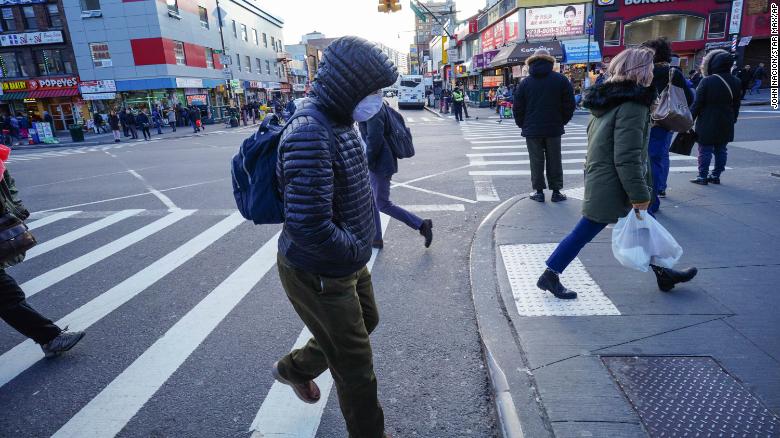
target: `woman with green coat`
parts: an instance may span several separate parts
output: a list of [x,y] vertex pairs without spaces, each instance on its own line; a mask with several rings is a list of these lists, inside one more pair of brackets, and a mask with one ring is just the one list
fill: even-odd
[[[550,292],[559,299],[574,299],[578,294],[565,288],[560,282],[559,276],[577,255],[583,247],[608,225],[627,215],[632,210],[647,210],[651,200],[651,180],[648,161],[648,147],[650,124],[650,107],[656,96],[651,86],[653,75],[653,52],[649,47],[624,50],[610,62],[608,70],[609,78],[603,83],[586,90],[582,105],[591,110],[592,116],[588,128],[588,149],[585,167],[585,193],[582,211],[583,216],[573,230],[557,247],[546,263],[547,268],[536,283],[539,288]],[[669,291],[678,283],[688,281],[696,275],[695,267],[681,272],[652,265],[660,290]]]

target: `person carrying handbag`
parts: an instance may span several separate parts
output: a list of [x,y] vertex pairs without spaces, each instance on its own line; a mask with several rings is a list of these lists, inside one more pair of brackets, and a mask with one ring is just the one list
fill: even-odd
[[[730,69],[733,62],[733,56],[724,50],[714,50],[704,57],[701,69],[704,77],[697,88],[695,100],[692,109],[692,114],[695,119],[695,131],[698,137],[698,177],[690,181],[698,185],[720,184],[720,176],[725,170],[727,159],[727,144],[734,140],[734,126],[737,120],[741,103],[740,87],[741,83],[739,79],[730,74]],[[711,173],[709,169],[713,154],[715,158],[715,166]]]
[[[17,197],[17,191],[13,180],[3,163],[8,157],[8,148],[0,144],[0,170],[2,174],[0,181],[0,206],[2,213],[0,220],[0,289],[0,317],[15,330],[39,344],[46,357],[53,357],[69,350],[79,342],[85,334],[81,331],[71,332],[67,331],[67,327],[61,328],[30,306],[23,291],[13,277],[6,272],[7,268],[23,261],[25,252],[18,252],[18,243],[8,243],[8,237],[12,235],[24,245],[25,239],[29,250],[35,242],[22,222],[29,217],[29,212]],[[19,236],[14,230],[19,231],[21,226],[25,232]]]

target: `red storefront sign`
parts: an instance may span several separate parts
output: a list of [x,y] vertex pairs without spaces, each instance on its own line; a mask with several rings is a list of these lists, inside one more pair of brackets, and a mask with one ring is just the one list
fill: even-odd
[[34,79],[28,80],[28,89],[32,91],[37,90],[55,90],[78,89],[79,81],[78,77],[65,77],[63,78],[52,78]]
[[484,31],[482,35],[482,46],[483,52],[491,50],[503,46],[506,41],[505,36],[505,24],[503,19]]
[[478,31],[478,23],[477,19],[473,19],[469,21],[469,34],[477,33]]

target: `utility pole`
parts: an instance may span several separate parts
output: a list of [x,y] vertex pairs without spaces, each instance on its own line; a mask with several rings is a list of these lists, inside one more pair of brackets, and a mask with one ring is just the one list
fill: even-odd
[[[422,7],[427,13],[433,17],[436,22],[440,25],[448,37],[449,41],[456,40],[449,31],[439,19],[423,2],[417,1],[417,5]],[[450,25],[452,25],[452,17],[453,13],[451,0],[446,0],[449,7]],[[450,74],[454,76],[454,63],[450,61],[448,55],[448,62],[450,69]],[[442,43],[443,50],[447,50],[444,47],[444,43]],[[450,83],[449,89],[452,88]]]
[[[216,0],[216,4],[218,21],[218,25],[220,38],[221,48],[221,60],[225,59],[222,57],[227,55],[225,47],[223,31],[223,22],[221,10],[219,0]],[[225,78],[229,98],[229,102],[234,100],[232,88],[230,81],[232,77],[232,72],[230,78]],[[223,74],[224,76],[224,64],[223,66]],[[226,65],[230,64],[225,64]]]

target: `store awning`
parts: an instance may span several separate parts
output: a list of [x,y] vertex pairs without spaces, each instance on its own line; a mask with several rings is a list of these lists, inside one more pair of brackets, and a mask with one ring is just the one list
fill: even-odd
[[28,91],[24,91],[22,92],[5,92],[4,94],[0,95],[0,101],[3,101],[22,100],[28,97]]
[[36,90],[28,92],[28,98],[41,98],[62,97],[75,96],[79,95],[78,89],[62,89],[60,90]]
[[512,46],[505,47],[494,57],[489,66],[493,68],[520,64],[524,63],[527,59],[533,55],[536,50],[543,49],[547,50],[551,55],[560,61],[563,57],[563,51],[559,41],[546,41],[548,42],[530,43],[519,43]]

